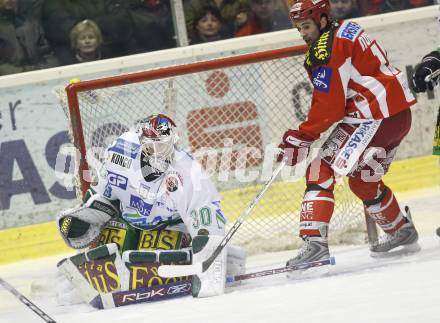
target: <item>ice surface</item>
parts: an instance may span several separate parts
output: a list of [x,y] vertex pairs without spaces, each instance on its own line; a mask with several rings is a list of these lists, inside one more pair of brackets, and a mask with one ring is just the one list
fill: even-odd
[[[108,310],[96,310],[85,304],[66,306],[57,306],[53,289],[56,271],[55,266],[62,255],[0,266],[0,275],[58,322],[145,322],[232,323],[313,322],[326,323],[357,322],[394,322],[403,323],[414,322],[421,323],[440,322],[440,239],[435,234],[435,230],[440,224],[440,188],[397,196],[410,206],[415,224],[421,235],[420,243],[422,251],[413,255],[387,259],[371,259],[366,245],[348,246],[331,246],[331,252],[336,258],[336,266],[328,267],[329,273],[322,277],[305,277],[300,280],[289,280],[283,275],[272,276],[249,280],[228,289],[226,295],[204,299],[194,299],[190,296],[179,299],[147,304],[134,305]],[[44,322],[37,315],[0,287],[0,322]],[[294,254],[294,250],[252,256],[248,262],[248,271],[281,266]]]

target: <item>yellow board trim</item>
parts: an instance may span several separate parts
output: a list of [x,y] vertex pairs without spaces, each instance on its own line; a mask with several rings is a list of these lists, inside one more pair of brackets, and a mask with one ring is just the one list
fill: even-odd
[[[60,237],[54,222],[49,222],[16,228],[0,230],[0,264],[68,252],[70,250]],[[440,185],[440,177],[439,156],[425,156],[416,158],[393,162],[390,171],[384,178],[385,183],[395,192],[405,192],[418,189],[434,187]],[[247,206],[250,200],[254,197],[262,186],[257,186],[228,191],[221,193],[223,212],[227,214],[230,221],[234,221]],[[302,193],[305,184],[303,180],[298,182],[286,183],[274,183],[264,198],[268,203],[258,205],[251,217],[258,217],[263,216],[269,212],[273,212],[274,206],[282,208],[285,203],[283,195],[276,193],[281,190],[298,191]],[[298,209],[300,206],[300,197],[295,197],[298,201]],[[353,198],[345,196],[341,198]]]

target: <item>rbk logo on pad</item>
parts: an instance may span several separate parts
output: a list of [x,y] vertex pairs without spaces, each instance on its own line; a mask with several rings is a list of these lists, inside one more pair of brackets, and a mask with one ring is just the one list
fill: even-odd
[[332,69],[327,67],[320,67],[316,69],[315,69],[312,74],[312,81],[315,89],[321,92],[323,92],[328,93],[330,89],[332,72]]

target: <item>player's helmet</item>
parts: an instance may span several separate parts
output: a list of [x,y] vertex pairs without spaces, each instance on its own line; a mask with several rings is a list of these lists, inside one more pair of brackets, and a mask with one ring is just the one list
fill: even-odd
[[325,16],[330,17],[330,5],[329,0],[300,0],[295,2],[292,6],[290,10],[289,15],[290,20],[294,23],[310,18],[316,22],[319,26],[322,15],[327,15]]
[[177,133],[175,130],[176,125],[170,117],[162,114],[155,115],[151,115],[142,121],[139,131],[139,137],[143,154],[151,166],[161,172],[164,172],[168,166],[174,154],[174,146],[178,138]]

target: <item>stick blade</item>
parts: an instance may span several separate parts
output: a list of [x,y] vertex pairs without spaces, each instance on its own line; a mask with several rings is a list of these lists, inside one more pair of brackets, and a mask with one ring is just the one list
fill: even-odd
[[202,263],[194,263],[196,264],[186,265],[162,265],[158,267],[158,275],[165,278],[174,277],[180,277],[194,275],[199,274],[203,272],[203,268]]

